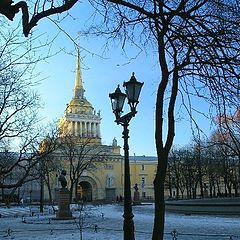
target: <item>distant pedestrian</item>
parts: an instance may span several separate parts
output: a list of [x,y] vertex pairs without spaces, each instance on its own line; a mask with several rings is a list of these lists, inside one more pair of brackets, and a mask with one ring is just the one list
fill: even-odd
[[119,202],[119,198],[117,194],[116,200],[117,204]]
[[96,223],[94,226],[94,232],[97,233],[98,229],[98,225]]
[[7,236],[5,237],[10,236],[11,236],[12,231],[9,227],[7,230]]
[[177,240],[178,233],[176,229],[175,229],[171,232],[173,238],[171,239],[176,240]]
[[22,222],[25,223],[26,223],[26,220],[24,216],[22,218]]
[[104,219],[104,213],[101,213],[102,219]]

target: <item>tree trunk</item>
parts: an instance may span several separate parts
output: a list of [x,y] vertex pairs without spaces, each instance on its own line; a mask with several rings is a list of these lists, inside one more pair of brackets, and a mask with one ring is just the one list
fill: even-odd
[[168,157],[162,155],[158,165],[157,172],[156,176],[154,180],[154,184],[155,202],[155,211],[154,224],[153,231],[152,240],[162,240],[164,235],[164,229],[165,213],[165,209],[164,190],[164,186],[166,171],[167,165],[167,161]]
[[46,184],[47,186],[49,197],[49,203],[51,204],[53,202],[52,193],[51,187],[49,182]]
[[220,188],[220,184],[218,180],[216,181],[217,187],[217,196],[221,196],[222,194]]
[[213,197],[216,197],[216,187],[214,183],[213,186]]
[[187,197],[187,199],[190,199],[191,197],[191,193],[190,192],[188,184],[186,187]]
[[226,198],[228,194],[227,193],[227,184],[225,180],[224,187],[225,192],[225,196]]
[[176,190],[176,198],[178,201],[179,197],[179,181],[177,179]]
[[203,198],[204,197],[203,188],[202,175],[200,177],[200,190],[201,198]]
[[42,174],[41,177],[40,182],[41,180],[40,185],[40,212],[43,213],[44,209],[44,182]]
[[49,196],[49,202],[51,205],[53,200],[52,196],[52,192],[50,182],[51,182],[50,177],[48,172],[47,172],[45,181],[46,183]]
[[73,195],[74,185],[75,185],[74,182],[71,182],[69,192],[70,190],[69,198],[71,204],[72,202]]
[[237,183],[235,184],[234,185],[234,192],[235,192],[234,196],[237,197],[238,197],[238,187]]
[[231,183],[227,183],[228,194],[230,198],[232,194],[232,188]]
[[211,199],[213,196],[213,189],[211,181],[209,184],[209,193]]
[[174,108],[176,100],[178,89],[178,67],[174,68],[172,75],[172,87],[170,97],[168,104],[168,114],[167,119],[168,127],[166,141],[164,147],[163,138],[164,140],[163,133],[164,132],[163,127],[164,102],[167,86],[170,80],[170,76],[168,68],[166,54],[165,50],[164,37],[162,34],[163,30],[159,28],[157,20],[156,22],[155,21],[156,26],[158,46],[159,57],[159,61],[162,77],[158,89],[157,94],[156,107],[155,136],[155,140],[158,159],[158,163],[157,172],[154,182],[155,206],[155,213],[153,231],[152,240],[163,240],[164,232],[165,209],[164,194],[164,186],[166,174],[168,159],[168,155],[172,146],[175,133]]
[[169,178],[168,179],[169,183],[168,184],[169,194],[169,198],[170,198],[174,197],[172,195],[172,183],[171,176],[169,173]]
[[184,191],[181,191],[182,199],[184,198]]

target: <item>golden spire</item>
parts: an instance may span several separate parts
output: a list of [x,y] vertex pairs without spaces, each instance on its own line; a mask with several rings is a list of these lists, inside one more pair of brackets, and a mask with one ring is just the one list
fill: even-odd
[[[77,54],[76,71],[75,83],[74,90],[74,98],[83,98],[84,96],[84,91],[82,79],[82,76],[80,62],[80,43],[78,43],[77,48]],[[78,33],[78,41],[81,42],[79,41],[80,37],[80,33]]]

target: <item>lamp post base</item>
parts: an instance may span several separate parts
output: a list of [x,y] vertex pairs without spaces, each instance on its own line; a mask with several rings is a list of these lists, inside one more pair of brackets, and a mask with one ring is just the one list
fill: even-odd
[[124,239],[125,240],[135,240],[134,231],[134,223],[133,219],[134,215],[133,214],[125,216],[127,215],[123,214],[124,221],[123,223]]

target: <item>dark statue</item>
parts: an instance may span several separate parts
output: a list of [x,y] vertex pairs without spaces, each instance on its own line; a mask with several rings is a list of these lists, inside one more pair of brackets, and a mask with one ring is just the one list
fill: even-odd
[[136,183],[134,187],[135,191],[138,192],[138,184]]
[[66,188],[67,184],[67,181],[65,175],[66,177],[66,170],[62,170],[61,173],[61,174],[58,178],[58,180],[61,184],[62,188]]

